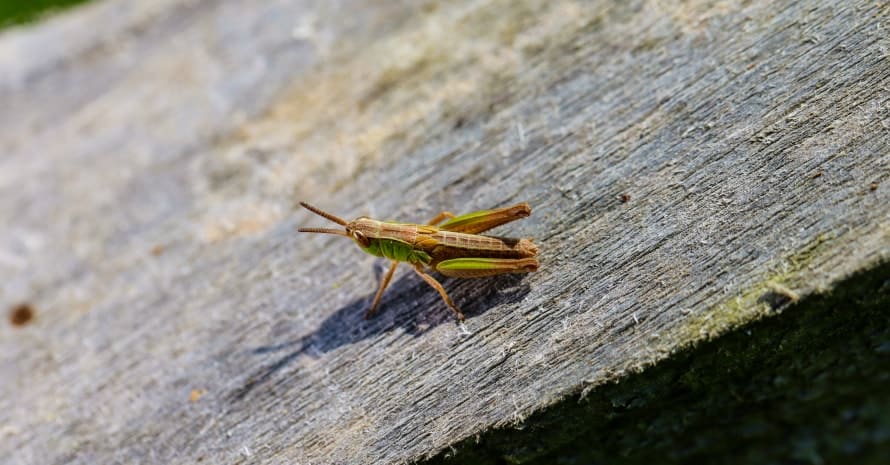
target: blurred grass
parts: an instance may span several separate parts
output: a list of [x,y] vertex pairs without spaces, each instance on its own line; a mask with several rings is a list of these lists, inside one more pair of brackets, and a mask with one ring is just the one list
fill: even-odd
[[36,21],[46,14],[57,11],[87,2],[89,0],[0,0],[0,29],[15,25]]

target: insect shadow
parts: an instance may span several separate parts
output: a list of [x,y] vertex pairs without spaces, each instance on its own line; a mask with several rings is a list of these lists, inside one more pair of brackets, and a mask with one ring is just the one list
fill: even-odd
[[[276,373],[281,371],[303,356],[316,358],[347,345],[401,328],[404,333],[417,337],[440,324],[458,324],[452,311],[443,304],[437,293],[412,273],[404,275],[390,286],[390,292],[385,295],[378,315],[366,321],[364,315],[374,295],[354,300],[331,314],[312,332],[292,339],[251,349],[250,353],[258,356],[277,354],[277,358],[252,372],[241,386],[232,392],[229,398],[233,401],[241,401],[252,391],[270,381]],[[461,306],[468,319],[480,315],[500,303],[521,301],[530,291],[529,285],[522,282],[523,275],[510,274],[475,280],[444,279],[443,283]],[[294,323],[294,330],[302,328]]]

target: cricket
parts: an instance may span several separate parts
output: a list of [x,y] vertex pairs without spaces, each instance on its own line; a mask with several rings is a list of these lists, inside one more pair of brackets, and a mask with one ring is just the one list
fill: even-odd
[[444,210],[426,224],[418,224],[376,220],[363,216],[349,222],[306,203],[299,202],[304,208],[345,228],[299,228],[300,232],[332,234],[348,237],[355,241],[361,249],[372,255],[390,260],[391,264],[387,273],[381,281],[372,304],[365,314],[366,320],[376,313],[384,291],[389,284],[399,263],[407,262],[421,278],[438,292],[444,301],[455,313],[458,320],[463,321],[465,316],[454,303],[440,283],[425,270],[434,270],[445,276],[460,278],[476,278],[511,273],[526,273],[538,270],[539,263],[536,257],[538,249],[531,239],[517,239],[479,234],[498,226],[529,216],[532,210],[526,202],[505,208],[478,211],[458,216]]

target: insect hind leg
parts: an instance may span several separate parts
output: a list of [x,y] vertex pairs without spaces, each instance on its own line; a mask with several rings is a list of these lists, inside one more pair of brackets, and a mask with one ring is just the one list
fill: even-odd
[[437,290],[445,302],[456,314],[457,319],[462,322],[465,318],[464,315],[456,306],[440,283],[431,276],[425,272],[420,264],[415,264],[414,269],[419,276],[432,287]]
[[512,273],[525,273],[537,271],[539,265],[538,258],[532,258],[506,259],[482,258],[461,258],[442,261],[436,265],[436,270],[446,276],[460,278],[473,278],[491,276]]
[[471,234],[478,234],[507,223],[523,218],[528,217],[531,213],[531,207],[526,203],[521,203],[510,207],[491,210],[486,210],[478,211],[451,218],[450,220],[438,226],[441,230]]

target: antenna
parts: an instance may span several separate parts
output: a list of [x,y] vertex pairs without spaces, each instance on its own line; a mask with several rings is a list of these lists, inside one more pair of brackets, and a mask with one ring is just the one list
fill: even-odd
[[[314,213],[340,225],[346,226],[347,222],[340,218],[329,213],[323,211],[304,202],[300,202],[300,205]],[[322,233],[339,235],[349,237],[349,236],[345,231],[337,229],[327,228],[316,228],[299,228],[298,232]]]
[[298,230],[299,232],[322,233],[339,235],[349,237],[347,233],[341,230],[336,229],[324,228],[299,228]]
[[346,226],[348,223],[344,220],[336,216],[319,209],[308,204],[304,202],[300,202],[300,205],[314,213],[340,225]]

